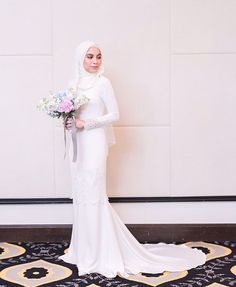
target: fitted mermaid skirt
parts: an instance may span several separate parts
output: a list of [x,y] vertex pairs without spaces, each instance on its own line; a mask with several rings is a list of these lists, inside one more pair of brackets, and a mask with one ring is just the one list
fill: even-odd
[[117,213],[108,201],[108,197],[106,191],[106,167],[107,149],[103,129],[100,128],[89,131],[80,132],[78,136],[78,159],[76,163],[71,163],[73,202],[73,223],[71,241],[67,252],[59,258],[68,263],[77,265],[79,276],[89,273],[97,272],[109,278],[113,278],[119,275],[126,277],[142,272],[154,274],[166,271],[173,272],[188,270],[203,264],[206,262],[206,255],[200,250],[189,247],[183,244],[179,245],[162,243],[150,244],[147,243],[143,244],[139,243],[122,221]]

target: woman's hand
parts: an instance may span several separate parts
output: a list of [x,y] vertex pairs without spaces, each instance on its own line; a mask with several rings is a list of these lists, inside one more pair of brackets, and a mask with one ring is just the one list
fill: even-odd
[[[84,124],[86,123],[78,118],[75,118],[75,127],[79,129],[80,129],[84,128]],[[66,119],[65,126],[66,129],[69,130],[72,128],[72,123],[73,119],[69,117],[69,118]]]
[[84,128],[85,122],[84,121],[79,119],[80,118],[76,118],[75,120],[75,124],[76,128],[80,129]]
[[68,117],[65,122],[65,126],[66,130],[70,130],[72,126],[72,118],[70,117]]

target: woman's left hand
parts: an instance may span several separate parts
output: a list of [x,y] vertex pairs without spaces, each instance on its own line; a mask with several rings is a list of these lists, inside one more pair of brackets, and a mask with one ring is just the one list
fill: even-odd
[[77,128],[81,129],[85,127],[84,126],[85,122],[84,121],[77,118],[75,120],[75,124],[76,128]]

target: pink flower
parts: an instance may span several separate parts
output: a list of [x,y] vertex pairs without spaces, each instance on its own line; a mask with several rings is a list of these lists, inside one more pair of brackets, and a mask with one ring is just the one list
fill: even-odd
[[73,105],[71,101],[67,99],[65,99],[61,104],[60,102],[59,108],[59,112],[63,112],[68,113],[73,110]]

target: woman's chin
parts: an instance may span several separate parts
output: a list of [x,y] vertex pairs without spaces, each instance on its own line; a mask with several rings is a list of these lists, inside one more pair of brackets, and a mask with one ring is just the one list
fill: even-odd
[[99,69],[100,68],[90,68],[90,71],[88,72],[92,73],[96,73]]

